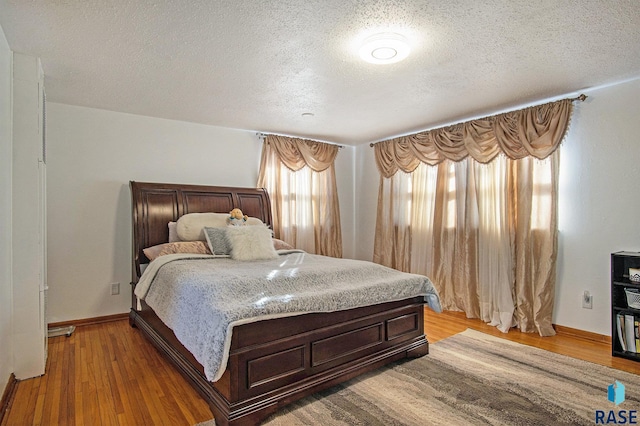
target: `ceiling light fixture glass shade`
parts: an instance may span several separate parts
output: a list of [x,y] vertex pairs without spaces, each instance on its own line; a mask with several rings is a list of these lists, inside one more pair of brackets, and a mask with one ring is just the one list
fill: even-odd
[[370,36],[364,40],[359,52],[362,59],[368,62],[376,64],[386,64],[395,63],[403,60],[409,55],[410,51],[409,43],[405,37],[396,33],[381,33]]

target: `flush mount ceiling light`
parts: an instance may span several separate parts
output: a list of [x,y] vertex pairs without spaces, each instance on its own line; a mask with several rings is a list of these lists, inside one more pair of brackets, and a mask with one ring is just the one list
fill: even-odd
[[379,33],[371,36],[365,39],[359,51],[361,58],[368,62],[376,64],[389,64],[401,61],[408,56],[410,49],[407,39],[402,35],[395,33]]

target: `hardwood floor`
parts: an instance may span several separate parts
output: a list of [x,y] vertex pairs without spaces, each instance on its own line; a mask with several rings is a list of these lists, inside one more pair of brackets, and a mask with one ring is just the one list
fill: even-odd
[[625,359],[611,356],[611,348],[609,343],[594,341],[564,334],[559,334],[549,337],[541,337],[536,334],[522,333],[515,329],[505,334],[495,328],[475,319],[467,319],[462,312],[446,312],[438,315],[426,308],[425,313],[425,329],[429,342],[433,343],[469,328],[523,344],[538,347],[542,349],[633,373],[640,374],[640,363]]
[[19,382],[9,411],[2,426],[9,425],[190,425],[213,418],[208,406],[182,377],[136,329],[131,328],[126,320],[78,327],[71,337],[49,338],[49,352],[45,376]]
[[[16,425],[190,425],[213,418],[208,406],[190,386],[140,333],[123,320],[78,327],[71,337],[49,338],[49,353],[46,374],[42,377],[20,381],[1,426]],[[433,343],[470,328],[514,341],[638,374],[640,370],[640,363],[611,357],[609,344],[564,335],[543,338],[536,335],[521,333],[516,330],[504,334],[478,320],[467,320],[462,313],[449,312],[438,315],[427,309],[425,324],[428,340]]]

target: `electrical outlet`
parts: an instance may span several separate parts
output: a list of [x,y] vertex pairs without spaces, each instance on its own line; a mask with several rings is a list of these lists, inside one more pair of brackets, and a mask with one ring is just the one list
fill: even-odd
[[585,290],[583,294],[582,303],[582,307],[586,309],[592,309],[593,305],[593,297],[590,293],[589,291]]
[[120,283],[111,283],[111,295],[119,295],[120,293]]

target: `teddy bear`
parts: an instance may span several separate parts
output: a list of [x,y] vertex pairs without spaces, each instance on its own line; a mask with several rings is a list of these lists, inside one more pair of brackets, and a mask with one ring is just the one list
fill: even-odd
[[244,225],[247,220],[248,216],[243,214],[240,208],[235,208],[230,211],[229,216],[227,219],[227,222],[229,226],[240,226]]

